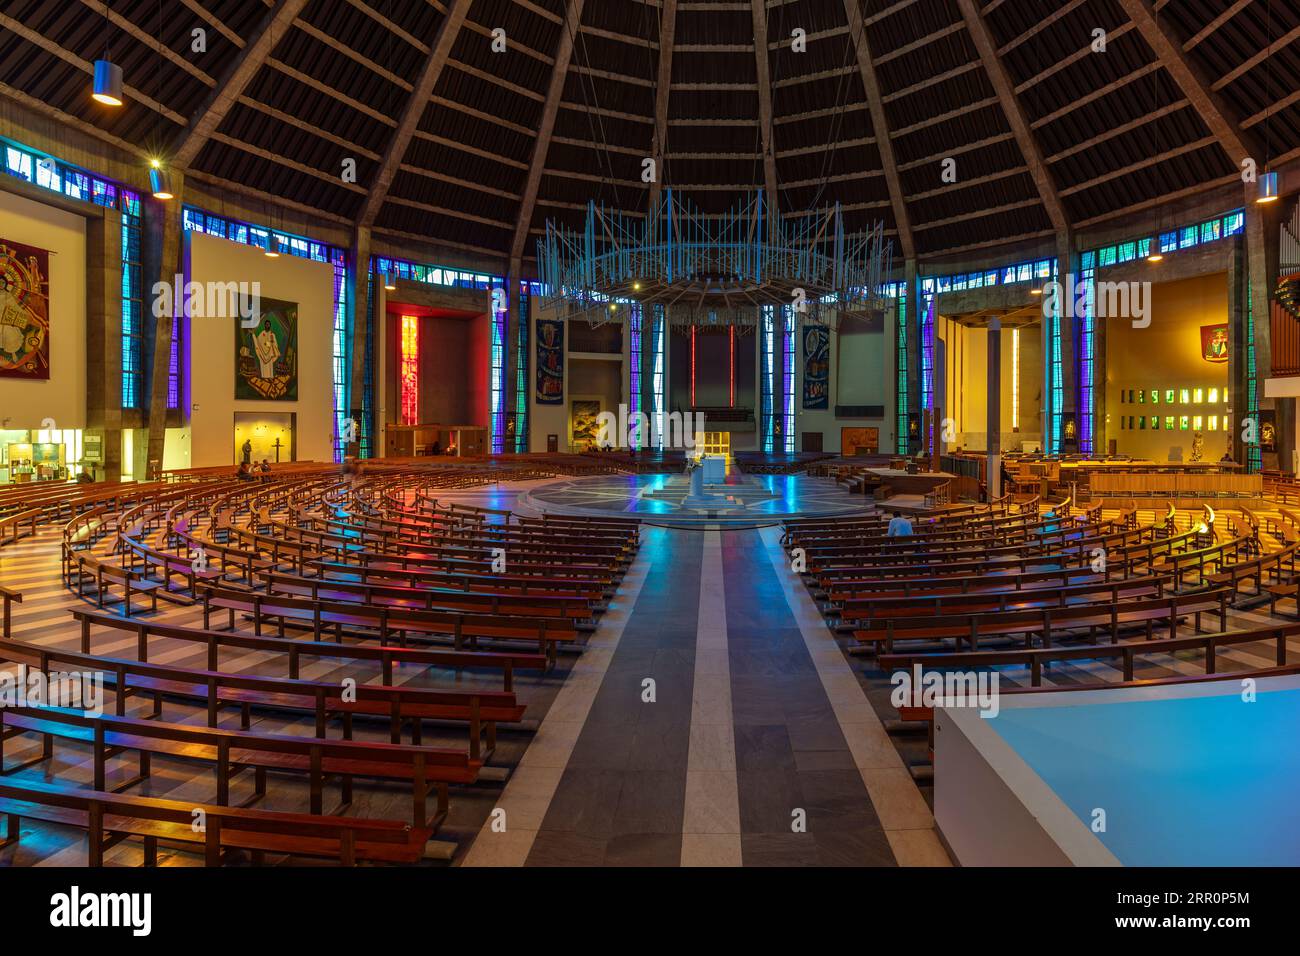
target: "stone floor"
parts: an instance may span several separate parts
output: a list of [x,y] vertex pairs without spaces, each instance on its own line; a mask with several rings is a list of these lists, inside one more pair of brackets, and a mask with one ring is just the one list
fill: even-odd
[[779,548],[777,529],[688,531],[647,528],[641,551],[600,631],[571,672],[504,792],[467,856],[465,865],[594,866],[601,865],[688,866],[947,865],[929,810],[844,656]]

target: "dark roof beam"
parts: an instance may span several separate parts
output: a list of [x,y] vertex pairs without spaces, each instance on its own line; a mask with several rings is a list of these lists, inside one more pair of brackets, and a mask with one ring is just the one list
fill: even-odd
[[1262,163],[1265,158],[1249,135],[1241,132],[1239,122],[1221,96],[1213,91],[1219,87],[1207,85],[1205,76],[1187,57],[1166,27],[1160,24],[1147,0],[1119,0],[1122,7],[1163,66],[1224,149],[1234,166],[1239,166],[1246,158],[1253,158]]
[[539,187],[547,160],[556,118],[562,102],[562,94],[582,16],[584,0],[568,0],[565,21],[558,40],[555,62],[538,125],[538,134],[534,142],[518,216],[509,253],[510,260],[521,259],[533,215]]
[[282,0],[266,14],[254,39],[242,48],[217,86],[210,91],[204,102],[196,112],[188,129],[178,138],[171,161],[184,170],[192,164],[212,134],[216,132],[230,110],[264,64],[270,60],[278,36],[281,40],[305,5],[307,0]]
[[768,59],[768,33],[767,12],[764,0],[751,0],[750,9],[754,35],[754,47],[758,94],[758,121],[763,159],[765,193],[769,224],[776,220],[771,213],[780,211],[780,206],[776,170],[771,83]]
[[956,0],[967,28],[984,66],[986,74],[998,97],[1002,110],[1019,146],[1042,203],[1054,228],[1063,235],[1068,232],[1069,222],[1059,196],[1054,179],[1044,161],[1042,151],[1026,119],[1025,113],[1012,88],[1011,79],[994,46],[991,34],[973,0]]
[[912,227],[899,175],[886,113],[876,75],[876,66],[869,45],[859,0],[844,0],[845,13],[872,122],[873,132],[889,194],[893,216],[904,258],[913,260],[916,254]]

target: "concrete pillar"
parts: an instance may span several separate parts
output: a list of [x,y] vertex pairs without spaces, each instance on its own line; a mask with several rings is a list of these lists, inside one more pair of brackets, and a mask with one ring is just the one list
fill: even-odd
[[1246,361],[1247,333],[1246,310],[1247,306],[1245,241],[1243,237],[1234,237],[1228,273],[1228,318],[1230,341],[1228,364],[1229,401],[1232,457],[1239,464],[1246,464],[1245,447],[1241,439],[1242,421],[1249,413],[1247,406],[1247,365]]
[[[1244,202],[1245,284],[1249,292],[1249,304],[1253,321],[1258,409],[1276,411],[1277,467],[1288,471],[1291,466],[1292,432],[1284,427],[1286,415],[1279,407],[1285,403],[1264,396],[1264,381],[1272,375],[1271,340],[1271,304],[1274,277],[1278,274],[1279,260],[1278,227],[1284,207],[1282,201],[1261,205],[1255,201],[1258,194],[1256,183],[1246,184]],[[1263,468],[1272,468],[1273,464],[1265,462]]]
[[[151,349],[146,340],[146,352],[150,357],[150,371],[148,382],[147,454],[145,460],[148,470],[145,480],[157,478],[163,462],[167,419],[167,391],[171,349],[173,320],[171,307],[162,310],[163,314],[153,319],[153,285],[156,280],[171,288],[177,274],[182,273],[180,257],[184,183],[182,174],[177,170],[169,170],[174,199],[165,202],[143,197],[144,209],[145,276],[143,294],[145,327],[153,329]],[[136,469],[137,480],[141,475]]]
[[986,485],[990,499],[1001,494],[1000,462],[1001,384],[1001,318],[993,317],[990,322],[987,334],[987,350],[986,406],[987,458]]
[[84,434],[100,437],[104,460],[96,466],[96,477],[109,482],[120,482],[122,473],[121,336],[122,297],[121,214],[116,208],[104,208],[101,215],[87,220],[87,307],[86,394],[87,427]]

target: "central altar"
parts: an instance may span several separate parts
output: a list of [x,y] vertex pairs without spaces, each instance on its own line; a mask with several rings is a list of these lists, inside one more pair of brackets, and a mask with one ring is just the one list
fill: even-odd
[[703,456],[688,465],[689,485],[689,493],[681,501],[679,507],[683,509],[712,511],[734,505],[734,497],[727,496],[725,458],[718,456]]

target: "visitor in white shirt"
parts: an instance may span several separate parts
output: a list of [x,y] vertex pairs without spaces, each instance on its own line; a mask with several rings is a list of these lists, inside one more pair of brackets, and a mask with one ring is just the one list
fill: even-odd
[[913,532],[912,524],[907,518],[903,517],[901,513],[896,511],[888,526],[887,535],[891,537],[898,536],[911,536]]

